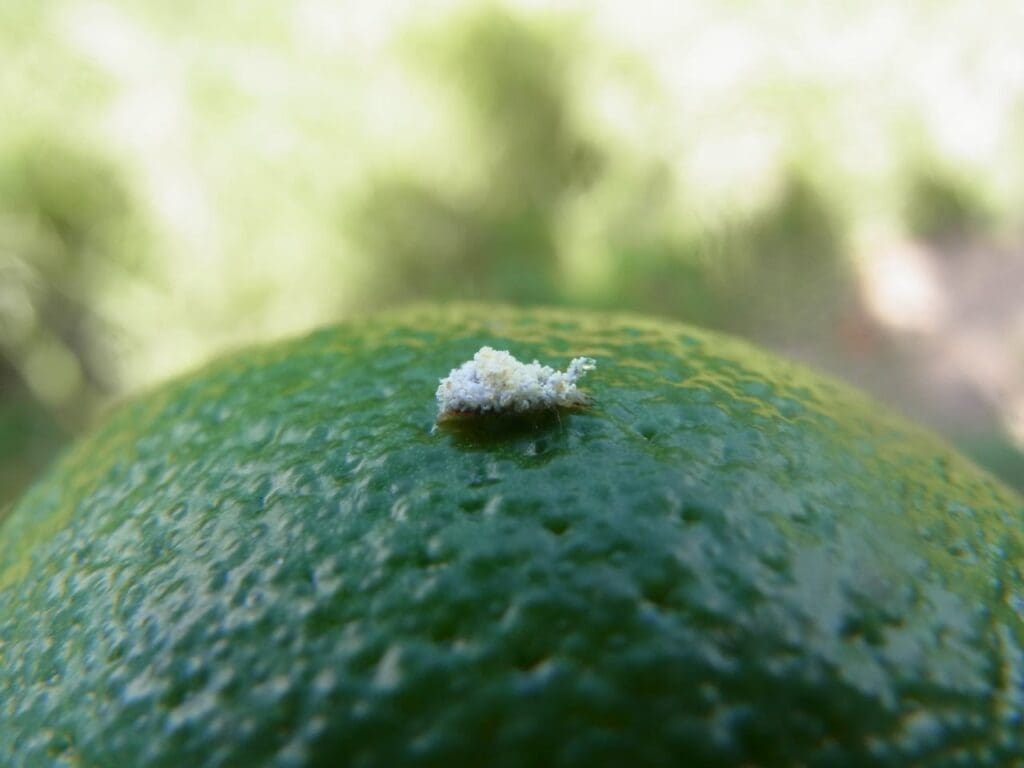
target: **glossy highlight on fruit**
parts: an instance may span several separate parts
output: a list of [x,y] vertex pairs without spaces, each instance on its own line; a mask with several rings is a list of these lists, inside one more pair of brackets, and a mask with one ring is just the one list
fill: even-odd
[[[1024,509],[1019,498],[928,434],[888,415],[858,393],[732,339],[675,324],[622,316],[462,305],[408,309],[234,355],[122,406],[32,487],[0,530],[0,766],[789,766],[1004,766],[1024,755]],[[583,410],[463,420],[435,428],[437,379],[486,344],[530,360],[598,359],[601,367],[585,381],[593,403]]]

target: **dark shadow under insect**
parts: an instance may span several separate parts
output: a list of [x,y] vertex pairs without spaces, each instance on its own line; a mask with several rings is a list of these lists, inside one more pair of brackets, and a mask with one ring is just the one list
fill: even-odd
[[448,414],[438,421],[437,430],[448,435],[457,447],[469,449],[495,448],[537,438],[547,433],[561,435],[573,412],[581,412],[583,407],[575,408],[560,407],[535,410],[522,413],[484,413],[468,412]]

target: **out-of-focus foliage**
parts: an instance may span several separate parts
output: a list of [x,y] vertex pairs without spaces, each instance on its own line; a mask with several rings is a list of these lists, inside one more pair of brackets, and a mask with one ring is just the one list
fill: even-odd
[[601,155],[571,113],[570,52],[559,46],[554,35],[497,12],[466,18],[441,45],[432,64],[454,93],[473,139],[465,161],[480,178],[467,189],[433,183],[402,168],[371,180],[344,222],[357,253],[377,265],[367,287],[376,300],[467,297],[548,303],[564,298],[563,278],[560,274],[558,234],[566,203],[600,173]]
[[991,230],[994,222],[980,195],[967,179],[960,179],[937,168],[927,168],[910,176],[906,196],[906,221],[911,232],[921,238],[933,241],[959,241],[980,236]]
[[[0,398],[4,460],[0,498],[9,497],[62,441],[91,422],[102,405],[228,349],[407,300],[473,298],[628,309],[669,316],[736,332],[845,375],[911,415],[965,439],[979,459],[1024,486],[1024,463],[1012,440],[1024,441],[1024,322],[1011,285],[1024,261],[1024,9],[1017,3],[806,4],[788,9],[722,2],[533,6],[258,0],[254,2],[152,4],[134,0],[8,0],[0,11],[0,304]],[[986,297],[966,308],[957,303],[966,279]]]
[[0,519],[4,516],[15,492],[44,467],[57,447],[70,437],[54,420],[53,416],[39,403],[20,388],[16,389],[15,377],[1,368],[4,384],[3,396],[0,400]]
[[37,397],[52,408],[67,409],[67,416],[74,423],[82,410],[100,396],[117,391],[116,368],[112,355],[118,329],[105,322],[92,303],[96,282],[116,280],[117,274],[131,271],[140,258],[123,248],[124,239],[131,238],[132,203],[112,166],[87,151],[49,136],[45,139],[26,138],[0,157],[0,259],[3,323],[0,329],[0,346],[6,359],[12,361]]

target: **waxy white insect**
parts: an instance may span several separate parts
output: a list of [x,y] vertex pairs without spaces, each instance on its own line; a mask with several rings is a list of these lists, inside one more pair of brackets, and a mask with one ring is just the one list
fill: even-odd
[[436,392],[440,418],[462,414],[499,413],[523,413],[561,407],[575,407],[585,405],[589,402],[588,396],[577,388],[576,382],[597,365],[593,358],[581,357],[573,359],[565,371],[558,371],[537,361],[525,363],[519,361],[507,351],[496,350],[489,346],[484,346],[474,355],[473,359],[452,370],[450,374],[441,380]]

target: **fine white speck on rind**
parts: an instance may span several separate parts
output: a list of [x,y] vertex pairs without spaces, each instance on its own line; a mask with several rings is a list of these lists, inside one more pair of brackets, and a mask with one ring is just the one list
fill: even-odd
[[566,371],[559,371],[538,362],[522,363],[509,353],[484,346],[474,355],[473,359],[452,370],[449,375],[441,380],[436,392],[440,418],[465,413],[523,413],[559,407],[572,407],[588,404],[589,398],[576,387],[576,381],[597,365],[592,358],[580,357],[572,360]]

